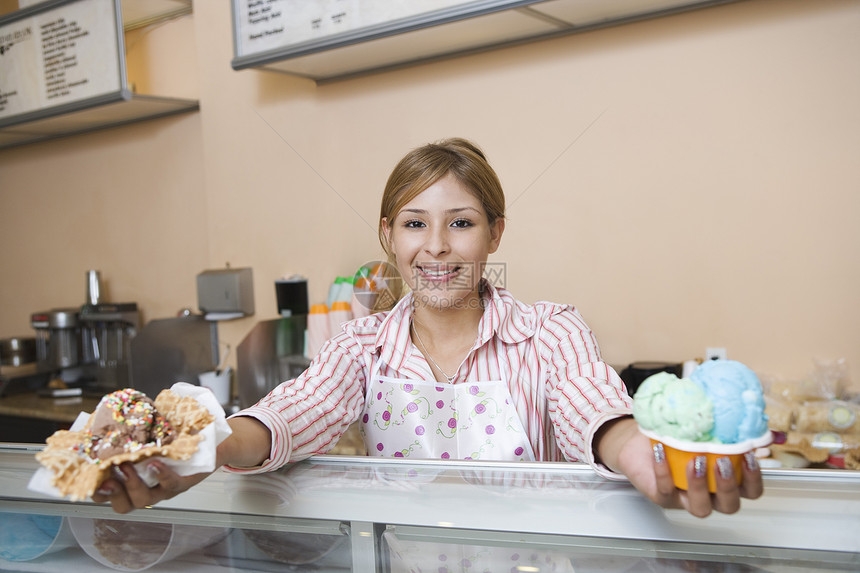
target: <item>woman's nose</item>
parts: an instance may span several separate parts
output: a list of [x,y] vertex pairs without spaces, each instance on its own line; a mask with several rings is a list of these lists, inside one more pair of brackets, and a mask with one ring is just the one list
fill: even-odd
[[438,256],[447,253],[450,249],[447,231],[445,227],[432,230],[428,235],[425,245],[425,251],[432,256]]

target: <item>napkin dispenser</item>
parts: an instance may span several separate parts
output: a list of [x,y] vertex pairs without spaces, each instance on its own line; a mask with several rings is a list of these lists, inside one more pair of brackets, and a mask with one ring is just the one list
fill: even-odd
[[255,311],[253,287],[253,277],[251,268],[229,268],[206,270],[197,275],[197,285],[198,307],[209,318],[221,316],[232,318],[253,315]]

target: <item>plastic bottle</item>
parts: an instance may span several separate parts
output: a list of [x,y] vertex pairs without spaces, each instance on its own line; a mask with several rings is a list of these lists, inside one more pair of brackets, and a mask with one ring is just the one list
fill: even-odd
[[329,314],[327,305],[323,304],[315,304],[311,306],[307,319],[307,342],[306,357],[310,359],[314,358],[319,352],[324,344],[331,336],[331,331],[329,323]]
[[328,314],[329,329],[332,336],[340,332],[342,324],[352,319],[352,312],[350,307],[350,303],[342,301],[335,301],[332,306]]
[[325,304],[329,309],[337,299],[339,292],[342,277],[337,277],[330,286]]
[[351,303],[354,288],[353,284],[354,280],[353,277],[339,277],[340,281],[340,285],[338,289],[338,293],[335,301]]

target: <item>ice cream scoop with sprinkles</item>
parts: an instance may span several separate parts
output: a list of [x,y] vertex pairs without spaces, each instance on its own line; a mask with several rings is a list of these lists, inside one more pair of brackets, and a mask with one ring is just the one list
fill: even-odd
[[133,389],[127,388],[110,393],[103,397],[93,414],[93,422],[84,441],[79,446],[79,451],[95,463],[123,452],[134,452],[147,447],[158,447],[170,443],[174,436],[174,429],[162,414],[158,412],[152,400],[142,393]]

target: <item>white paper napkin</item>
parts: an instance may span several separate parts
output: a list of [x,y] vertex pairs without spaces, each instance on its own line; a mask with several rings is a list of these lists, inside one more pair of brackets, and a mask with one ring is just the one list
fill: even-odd
[[[150,487],[157,485],[157,476],[146,467],[152,459],[157,459],[180,475],[185,476],[203,472],[211,472],[215,470],[216,446],[232,433],[226,421],[225,412],[214,395],[209,389],[183,382],[177,382],[170,389],[181,397],[189,396],[200,402],[216,419],[199,433],[203,438],[199,443],[197,451],[187,460],[176,460],[159,456],[148,458],[134,465],[142,480]],[[28,485],[28,490],[54,497],[63,497],[51,483],[52,475],[48,469],[41,467],[34,473]],[[70,429],[74,431],[81,430],[91,414],[81,412]]]

